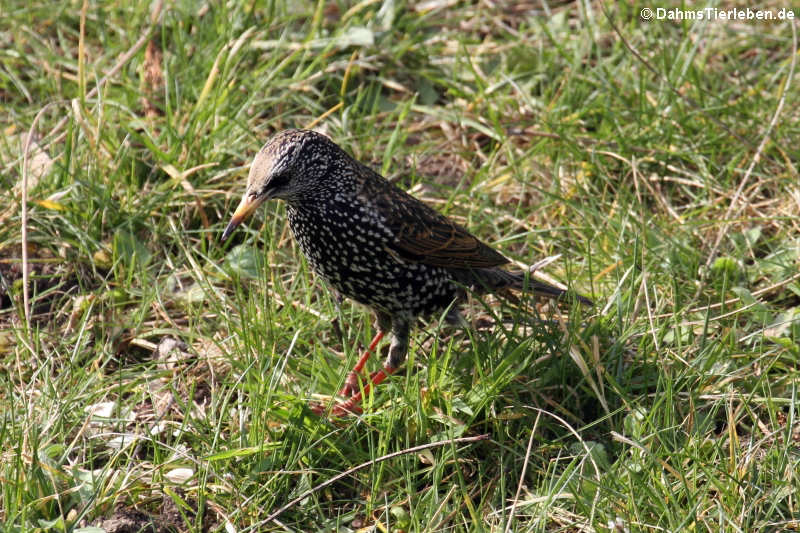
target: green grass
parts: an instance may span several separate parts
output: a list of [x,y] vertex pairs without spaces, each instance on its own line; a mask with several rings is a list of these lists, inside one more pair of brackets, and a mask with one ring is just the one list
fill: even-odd
[[[787,21],[643,22],[640,8],[675,5],[558,2],[545,9],[536,2],[167,2],[153,19],[154,5],[94,4],[10,1],[0,7],[0,165],[0,288],[0,522],[7,531],[303,531],[778,531],[800,528],[798,386],[800,378],[800,123],[796,36]],[[595,299],[595,309],[554,309],[528,299],[473,301],[467,315],[482,327],[453,331],[432,317],[415,329],[407,365],[367,399],[365,415],[331,422],[310,413],[308,401],[330,398],[373,333],[370,314],[347,301],[337,307],[328,289],[315,278],[289,234],[282,203],[270,202],[224,246],[218,239],[243,191],[248,163],[270,134],[285,127],[315,127],[515,260],[528,264],[561,253],[545,272]],[[22,145],[32,125],[26,232],[29,305],[23,299]],[[174,350],[153,351],[168,338],[179,342]],[[272,522],[267,516],[307,492]],[[776,12],[790,2],[758,5]],[[485,441],[447,442],[483,434]]]

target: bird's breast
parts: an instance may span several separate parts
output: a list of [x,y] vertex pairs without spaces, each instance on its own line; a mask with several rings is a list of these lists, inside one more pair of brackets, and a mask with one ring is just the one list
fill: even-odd
[[342,206],[334,203],[308,206],[288,206],[288,217],[291,230],[303,253],[315,271],[336,285],[340,281],[353,276],[360,276],[376,268],[383,270],[392,267],[381,252],[391,237],[386,228],[365,209],[354,206]]
[[419,263],[403,261],[391,252],[392,232],[365,206],[316,205],[306,207],[289,205],[287,211],[291,231],[312,269],[339,292],[364,304],[391,312],[406,312],[413,315],[420,314],[449,305],[455,293],[451,277],[446,270]]

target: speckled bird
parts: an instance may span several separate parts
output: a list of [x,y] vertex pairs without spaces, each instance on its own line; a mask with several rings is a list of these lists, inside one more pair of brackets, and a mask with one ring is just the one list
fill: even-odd
[[[376,316],[377,334],[348,376],[341,394],[350,398],[332,408],[334,417],[361,410],[358,406],[363,396],[357,378],[367,360],[385,334],[391,333],[390,348],[382,369],[372,374],[362,392],[378,385],[404,361],[408,350],[410,330],[418,317],[445,312],[448,323],[464,323],[454,303],[464,297],[466,287],[476,293],[493,292],[508,289],[526,290],[556,298],[564,298],[565,291],[516,272],[501,269],[509,260],[474,236],[464,228],[397,187],[376,172],[354,159],[324,135],[309,130],[285,130],[274,135],[256,155],[249,172],[246,191],[222,237],[222,241],[265,200],[276,198],[286,201],[290,229],[312,269],[340,294],[367,306]],[[592,302],[575,294],[576,299],[588,305]],[[321,405],[314,405],[316,413],[325,410]]]

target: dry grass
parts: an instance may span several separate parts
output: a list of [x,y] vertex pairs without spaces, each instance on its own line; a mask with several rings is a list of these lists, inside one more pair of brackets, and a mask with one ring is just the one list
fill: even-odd
[[[773,531],[798,529],[798,361],[800,357],[800,192],[796,30],[786,22],[643,23],[638,4],[434,1],[403,4],[378,2],[86,5],[13,2],[2,9],[0,178],[9,192],[0,203],[0,490],[0,519],[7,531],[259,531],[286,530],[411,531]],[[313,127],[524,265],[561,253],[542,272],[595,298],[595,310],[559,309],[524,297],[471,302],[469,331],[449,331],[432,318],[416,330],[406,368],[367,400],[367,415],[333,423],[310,414],[308,400],[330,398],[371,333],[370,316],[348,302],[339,306],[306,266],[286,227],[283,205],[271,204],[223,247],[218,238],[241,194],[246,166],[270,133],[288,127]]]

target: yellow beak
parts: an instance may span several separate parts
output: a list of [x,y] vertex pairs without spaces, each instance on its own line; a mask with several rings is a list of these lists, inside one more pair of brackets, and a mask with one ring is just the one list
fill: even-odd
[[249,194],[245,193],[239,205],[233,215],[228,225],[224,231],[221,238],[221,242],[224,242],[241,222],[251,215],[252,213],[265,199],[264,197],[255,197]]

